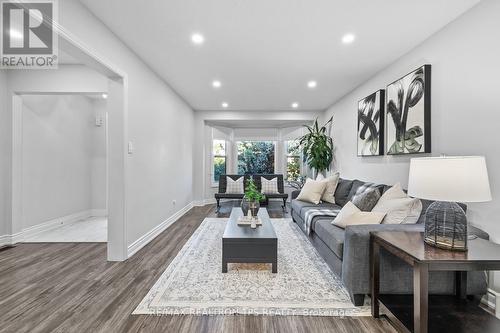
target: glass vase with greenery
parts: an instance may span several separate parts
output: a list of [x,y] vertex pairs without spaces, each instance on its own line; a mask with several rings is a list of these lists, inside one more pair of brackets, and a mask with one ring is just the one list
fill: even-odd
[[256,217],[260,206],[260,202],[266,199],[265,195],[260,192],[257,187],[253,179],[247,180],[247,185],[245,190],[245,194],[244,198],[242,202],[242,209],[245,215],[247,215],[249,210],[250,210],[253,217]]
[[312,126],[306,125],[305,126],[309,132],[298,139],[303,155],[303,160],[310,168],[314,170],[316,174],[329,170],[333,160],[334,147],[333,140],[327,133],[328,126],[331,126],[333,119],[333,115],[323,126],[319,127],[318,120],[317,118]]

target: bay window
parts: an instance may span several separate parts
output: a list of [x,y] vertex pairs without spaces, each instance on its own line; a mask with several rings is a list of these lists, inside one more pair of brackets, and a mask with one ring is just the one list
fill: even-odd
[[275,143],[272,141],[236,141],[237,157],[237,170],[238,174],[273,174],[275,171]]
[[212,183],[218,183],[221,175],[226,173],[226,157],[227,159],[226,150],[226,140],[213,140],[212,151],[212,156],[213,160],[212,167],[213,168],[212,173],[213,177],[212,178]]
[[298,179],[301,174],[301,156],[299,144],[299,140],[289,140],[285,141],[286,163],[286,173],[285,178],[289,181],[294,181],[298,180]]

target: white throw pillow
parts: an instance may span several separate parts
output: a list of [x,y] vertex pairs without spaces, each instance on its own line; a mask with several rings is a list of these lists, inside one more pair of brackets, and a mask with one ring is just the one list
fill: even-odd
[[341,210],[337,216],[332,222],[332,224],[344,229],[350,225],[380,224],[385,217],[385,213],[375,212],[364,212],[357,208],[353,203],[349,201]]
[[277,177],[273,178],[270,180],[267,179],[263,177],[261,177],[261,193],[266,194],[275,194],[279,193],[278,190],[277,181]]
[[385,224],[415,224],[418,220],[422,211],[422,202],[417,198],[411,198],[403,191],[400,184],[398,183],[385,192],[372,210],[372,212],[376,212],[385,213],[386,215],[382,223]]
[[401,184],[398,182],[386,191],[382,196],[380,200],[389,200],[394,199],[407,198],[408,196],[403,190]]
[[235,180],[229,177],[226,177],[227,181],[226,190],[225,194],[243,194],[244,192],[244,185],[243,180],[244,182],[244,177],[242,176]]
[[315,204],[319,204],[320,201],[326,186],[326,182],[311,180],[313,179],[308,178],[301,191],[297,198],[297,200],[308,202]]
[[336,189],[338,185],[340,175],[338,172],[333,174],[333,175],[326,178],[320,173],[318,175],[316,179],[316,181],[322,181],[326,183],[325,191],[324,192],[321,199],[323,201],[335,204],[335,196],[334,196]]

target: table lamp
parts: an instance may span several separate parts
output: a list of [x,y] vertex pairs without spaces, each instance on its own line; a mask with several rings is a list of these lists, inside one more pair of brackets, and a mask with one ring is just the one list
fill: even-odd
[[464,211],[457,202],[469,203],[474,202],[484,202],[492,200],[485,158],[481,156],[442,156],[444,157],[412,158],[410,164],[408,194],[413,197],[430,200],[436,200],[428,208],[425,214],[425,230],[424,239],[426,243],[439,248],[466,251],[467,249],[467,219]]

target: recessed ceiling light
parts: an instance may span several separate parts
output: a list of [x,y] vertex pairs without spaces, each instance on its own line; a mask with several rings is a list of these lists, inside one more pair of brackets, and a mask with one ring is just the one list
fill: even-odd
[[221,104],[223,108],[227,108],[229,106],[227,102],[224,102]]
[[313,89],[317,87],[317,82],[312,80],[313,81],[309,81],[307,84],[308,88]]
[[291,107],[294,108],[298,108],[299,107],[299,103],[295,102],[291,104]]
[[195,33],[191,35],[191,39],[193,43],[199,45],[203,44],[204,40],[205,40],[204,36],[198,33]]
[[106,93],[104,93],[100,96],[104,99],[107,99],[108,98],[108,94]]
[[215,80],[212,82],[212,86],[215,88],[220,88],[221,86],[221,82],[219,80]]
[[342,37],[342,42],[345,44],[349,44],[353,42],[356,38],[356,36],[354,34],[350,33],[346,34]]

